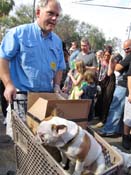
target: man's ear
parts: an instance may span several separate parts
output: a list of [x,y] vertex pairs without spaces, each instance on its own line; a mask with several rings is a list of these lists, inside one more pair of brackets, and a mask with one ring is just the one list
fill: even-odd
[[57,125],[53,124],[52,127],[52,131],[54,136],[59,136],[67,132],[67,126],[63,125]]
[[40,9],[38,8],[37,7],[35,14],[36,12],[36,17],[39,17],[40,13]]

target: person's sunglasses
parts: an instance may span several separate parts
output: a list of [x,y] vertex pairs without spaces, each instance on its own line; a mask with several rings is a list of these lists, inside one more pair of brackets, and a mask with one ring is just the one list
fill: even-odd
[[131,46],[127,48],[122,49],[125,51],[129,51],[127,50],[131,49]]

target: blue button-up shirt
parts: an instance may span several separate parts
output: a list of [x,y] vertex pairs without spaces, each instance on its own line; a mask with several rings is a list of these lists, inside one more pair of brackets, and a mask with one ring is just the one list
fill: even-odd
[[60,39],[56,34],[52,32],[48,34],[45,38],[42,34],[41,30],[37,23],[35,22],[36,23],[26,24],[10,29],[8,33],[4,37],[0,47],[0,57],[4,59],[6,59],[10,61],[10,70],[11,78],[16,88],[17,88],[23,91],[39,91],[52,92],[53,90],[53,79],[55,75],[58,70],[64,70],[65,68],[65,64],[63,52],[62,47],[62,43]]

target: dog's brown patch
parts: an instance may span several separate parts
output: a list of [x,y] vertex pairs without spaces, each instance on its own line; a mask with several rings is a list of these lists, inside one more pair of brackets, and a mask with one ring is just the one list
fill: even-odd
[[82,144],[80,146],[80,150],[78,154],[77,153],[77,158],[81,161],[83,161],[87,155],[89,151],[90,147],[90,143],[91,145],[90,140],[87,134],[85,134],[83,138]]
[[53,117],[54,116],[49,116],[43,119],[45,120],[42,121],[48,121],[52,119]]
[[56,108],[54,108],[50,114],[50,115],[44,118],[43,121],[47,121],[51,120],[54,116],[57,116],[57,112],[58,113]]
[[52,124],[52,129],[51,127],[52,131],[54,130],[58,133],[59,130],[64,130],[66,133],[67,129],[67,126],[63,125],[58,125]]

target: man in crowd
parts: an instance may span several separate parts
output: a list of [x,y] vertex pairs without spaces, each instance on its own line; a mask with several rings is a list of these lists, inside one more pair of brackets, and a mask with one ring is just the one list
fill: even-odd
[[97,61],[96,57],[94,53],[90,51],[90,45],[88,39],[84,38],[82,38],[81,41],[81,51],[78,55],[76,59],[79,60],[83,60],[85,65],[87,69],[96,71],[97,67]]

